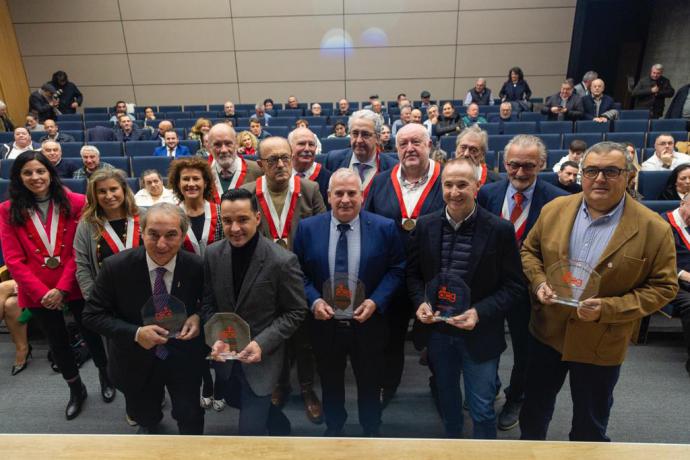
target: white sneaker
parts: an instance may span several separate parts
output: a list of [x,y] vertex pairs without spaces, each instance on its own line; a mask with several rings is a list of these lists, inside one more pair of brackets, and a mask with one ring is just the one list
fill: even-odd
[[213,406],[213,402],[214,402],[212,397],[207,397],[201,396],[200,399],[200,404],[203,409],[209,409]]
[[222,399],[218,400],[214,399],[212,405],[213,409],[218,412],[222,411],[225,407],[226,406],[226,402]]
[[138,425],[138,423],[132,419],[130,418],[128,414],[126,414],[126,421],[128,425],[133,427]]

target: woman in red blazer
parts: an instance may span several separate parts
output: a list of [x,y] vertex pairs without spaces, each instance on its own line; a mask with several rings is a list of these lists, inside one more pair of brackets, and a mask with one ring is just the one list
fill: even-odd
[[[75,275],[76,268],[73,253],[73,238],[85,200],[83,195],[73,193],[63,187],[55,169],[47,158],[39,151],[27,151],[18,156],[12,166],[9,188],[10,200],[0,203],[0,234],[5,262],[18,287],[18,303],[20,307],[31,309],[32,314],[48,339],[53,357],[70,389],[70,399],[66,409],[66,416],[69,421],[78,415],[87,396],[86,389],[81,380],[69,340],[62,309],[66,304],[81,327],[81,314],[84,304]],[[80,327],[82,335],[86,341],[96,364],[106,359],[102,341],[97,334]]]

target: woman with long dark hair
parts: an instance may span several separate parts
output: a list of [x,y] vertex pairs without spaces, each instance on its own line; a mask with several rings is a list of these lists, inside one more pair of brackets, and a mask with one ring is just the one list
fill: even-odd
[[690,191],[690,164],[681,164],[674,169],[668,179],[665,189],[660,196],[660,200],[682,200]]
[[513,110],[517,112],[526,110],[530,110],[529,99],[533,93],[525,80],[523,70],[519,67],[514,67],[509,70],[507,82],[506,81],[499,92],[499,96],[502,102],[510,102],[513,106]]
[[0,233],[6,265],[17,283],[19,307],[31,309],[32,315],[48,340],[53,357],[70,389],[70,398],[65,411],[66,419],[71,420],[78,415],[87,396],[86,388],[81,380],[70,343],[62,308],[67,307],[73,315],[97,365],[106,361],[104,348],[99,336],[91,331],[81,327],[81,315],[84,303],[75,275],[76,268],[73,252],[73,242],[76,229],[84,204],[84,195],[74,193],[63,187],[54,166],[41,152],[29,151],[21,154],[13,163],[10,175],[9,200],[0,204]]
[[442,106],[442,114],[438,117],[438,121],[436,125],[436,133],[439,137],[444,135],[457,134],[464,129],[464,125],[462,119],[451,102],[447,101]]

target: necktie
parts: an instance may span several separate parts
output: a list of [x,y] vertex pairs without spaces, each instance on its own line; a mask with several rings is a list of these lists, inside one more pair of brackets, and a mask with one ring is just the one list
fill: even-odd
[[366,164],[360,163],[356,163],[360,178],[363,184],[365,181],[365,175],[366,171],[370,166]]
[[514,202],[515,200],[515,205],[511,213],[510,218],[511,223],[515,224],[521,215],[523,211],[522,204],[524,200],[524,194],[518,192],[513,195]]
[[338,224],[337,228],[340,233],[337,243],[336,248],[334,270],[334,274],[349,274],[348,263],[347,231],[352,227],[348,224]]
[[168,152],[168,157],[173,157],[174,155],[174,151],[171,149],[169,149]]
[[[155,312],[158,313],[166,307],[169,293],[167,291],[164,281],[164,276],[167,272],[166,267],[156,267],[156,278],[154,282],[153,291]],[[155,355],[162,360],[166,359],[169,353],[168,349],[163,345],[157,345],[155,348]]]

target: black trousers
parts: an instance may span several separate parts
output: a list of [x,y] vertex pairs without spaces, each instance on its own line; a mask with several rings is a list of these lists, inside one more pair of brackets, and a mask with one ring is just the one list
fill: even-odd
[[529,326],[531,307],[528,300],[526,298],[524,302],[520,301],[509,310],[506,316],[513,350],[513,365],[511,373],[509,386],[505,390],[506,399],[513,402],[519,402],[524,399],[528,356],[529,348]]
[[389,334],[387,343],[384,350],[384,356],[383,371],[381,383],[381,387],[395,391],[400,384],[404,368],[405,354],[405,342],[410,321],[413,312],[413,308],[406,292],[397,293],[385,315]]
[[613,391],[620,375],[620,365],[612,366],[601,366],[590,364],[562,361],[562,355],[555,350],[530,335],[530,355],[527,371],[527,382],[525,400],[520,413],[521,440],[545,440],[554,409],[556,398],[564,382],[566,375],[569,374],[573,409],[572,426],[568,437],[572,441],[610,441],[606,434],[610,411],[613,404]]
[[673,307],[673,317],[680,317],[683,330],[685,344],[690,357],[690,283],[679,281],[680,288],[675,299],[670,303]]
[[365,434],[376,434],[381,424],[381,406],[379,394],[380,384],[384,361],[383,350],[371,346],[369,341],[358,337],[351,321],[343,321],[331,320],[337,322],[331,346],[320,348],[316,355],[317,365],[322,387],[323,407],[327,428],[341,431],[347,418],[347,412],[345,408],[345,378],[346,360],[349,355],[357,387],[357,397],[359,421],[364,430]]
[[[64,380],[71,380],[78,376],[79,372],[71,346],[62,310],[52,310],[41,308],[31,308],[32,314],[49,343],[53,358],[59,367]],[[82,325],[82,313],[84,306],[83,299],[71,301],[67,305],[74,317],[80,332],[88,347],[95,365],[99,368],[105,369],[107,365],[107,357],[101,336]]]
[[166,360],[156,358],[148,380],[140,391],[124,392],[127,414],[141,426],[150,427],[159,423],[163,417],[161,405],[166,387],[172,403],[171,415],[177,422],[180,434],[202,435],[204,427],[204,411],[200,406],[200,394],[201,374],[195,369],[191,371],[186,359],[175,357],[172,352]]
[[308,333],[308,328],[307,321],[304,321],[290,338],[286,342],[286,347],[285,360],[278,385],[286,388],[290,388],[290,376],[293,363],[296,363],[298,380],[301,387],[312,387],[314,380],[314,356]]

